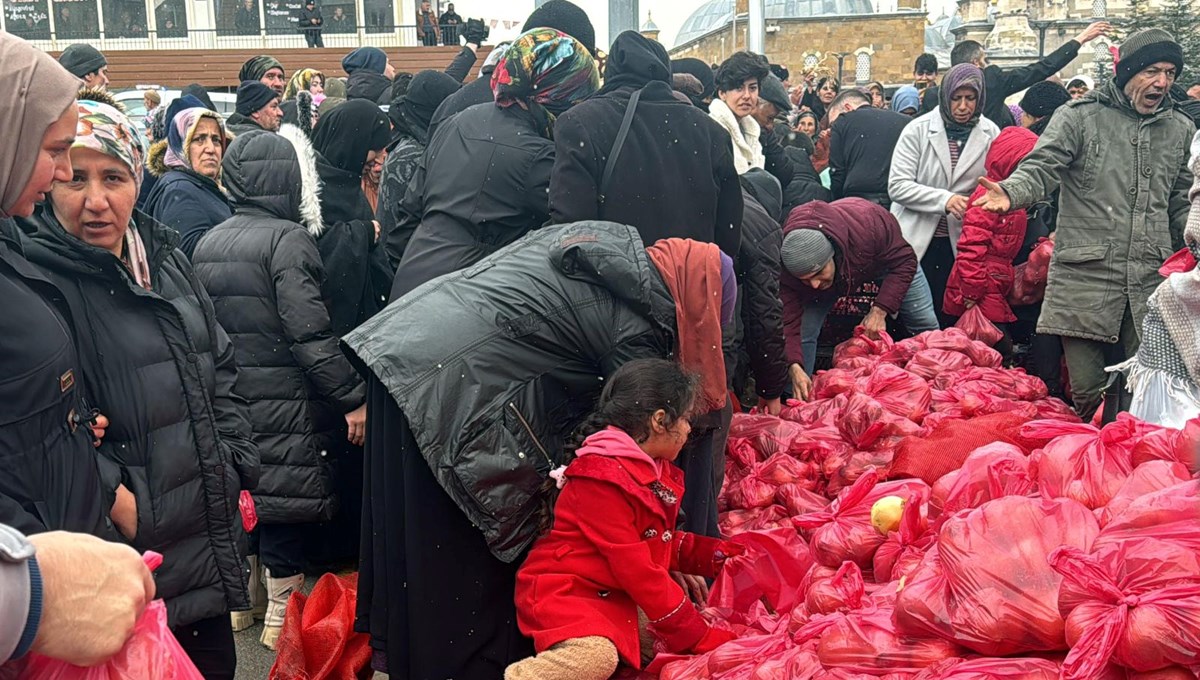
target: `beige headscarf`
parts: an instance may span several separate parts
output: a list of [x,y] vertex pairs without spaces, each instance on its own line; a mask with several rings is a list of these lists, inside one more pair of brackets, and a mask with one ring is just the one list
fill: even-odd
[[0,113],[5,141],[0,147],[0,216],[9,214],[32,175],[46,130],[73,104],[81,81],[69,73],[50,56],[22,39],[0,30]]

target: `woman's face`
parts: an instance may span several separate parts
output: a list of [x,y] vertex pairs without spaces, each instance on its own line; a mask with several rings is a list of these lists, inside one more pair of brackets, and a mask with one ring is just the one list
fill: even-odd
[[1022,128],[1028,129],[1032,127],[1039,119],[1032,116],[1027,112],[1023,111],[1022,110],[1021,121],[1020,123]]
[[740,87],[730,90],[719,92],[719,97],[734,113],[740,119],[754,112],[758,106],[759,98],[759,82],[757,78],[747,78]]
[[825,106],[829,105],[838,94],[839,89],[836,81],[831,78],[823,82],[818,89],[818,98]]
[[886,105],[883,91],[884,90],[872,87],[870,91],[872,99],[872,106],[875,108],[886,108]]
[[324,93],[323,80],[320,76],[314,76],[310,81],[308,89],[310,93],[315,95]]
[[974,89],[967,87],[961,87],[952,93],[950,104],[952,117],[958,124],[967,124],[973,117],[977,107],[977,94]]
[[373,150],[368,153],[366,162],[364,165],[363,174],[373,184],[379,184],[381,180],[381,175],[387,155],[386,150]]
[[137,183],[128,167],[116,158],[92,149],[74,147],[70,153],[72,176],[66,181],[56,183],[51,193],[51,201],[55,214],[68,233],[85,242],[120,256],[126,232],[129,227],[138,193]]
[[194,171],[204,176],[215,179],[219,176],[223,152],[223,141],[218,123],[208,117],[203,117],[197,125],[188,150],[190,165]]
[[814,118],[810,116],[804,116],[797,121],[797,130],[811,137],[815,137],[817,130],[817,124]]
[[74,141],[78,119],[76,104],[72,101],[62,115],[46,131],[34,162],[33,170],[27,183],[13,205],[8,207],[0,206],[13,216],[26,217],[32,215],[36,204],[44,200],[56,182],[65,182],[71,179],[71,146]]

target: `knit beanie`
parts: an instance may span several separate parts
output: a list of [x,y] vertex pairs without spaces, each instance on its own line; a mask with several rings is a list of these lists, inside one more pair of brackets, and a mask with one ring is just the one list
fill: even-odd
[[91,45],[83,43],[77,43],[69,46],[62,52],[58,60],[65,69],[73,75],[82,78],[89,74],[99,70],[107,65],[107,60],[101,52]]
[[788,113],[793,109],[785,87],[779,78],[773,74],[769,74],[761,79],[760,90],[760,97],[773,105],[778,109],[780,113]]
[[1175,41],[1171,34],[1161,29],[1153,28],[1134,33],[1121,44],[1119,48],[1115,82],[1122,89],[1134,75],[1151,65],[1160,62],[1169,62],[1175,65],[1177,73],[1183,70],[1183,54],[1181,45]]
[[522,34],[534,28],[545,27],[556,29],[570,36],[587,48],[594,57],[596,53],[596,41],[595,30],[585,11],[581,8],[568,0],[550,0],[531,13],[522,28]]
[[798,228],[786,234],[783,240],[781,252],[782,263],[787,271],[794,276],[801,277],[813,275],[822,269],[834,257],[834,249],[828,238],[819,230],[804,228]]
[[1061,84],[1046,81],[1041,81],[1036,83],[1026,91],[1019,104],[1022,110],[1035,118],[1041,118],[1049,114],[1059,107],[1071,100],[1071,96]]
[[236,112],[244,116],[249,116],[259,111],[268,105],[273,100],[280,96],[269,87],[256,80],[248,80],[241,83],[237,89],[236,102]]
[[372,46],[363,46],[349,53],[341,62],[343,69],[348,75],[360,70],[380,75],[384,75],[388,59],[386,54],[382,49]]
[[258,55],[246,61],[241,68],[239,72],[239,81],[246,81],[250,80],[259,81],[270,70],[274,68],[279,68],[282,72],[286,73],[281,63],[276,59],[268,55]]

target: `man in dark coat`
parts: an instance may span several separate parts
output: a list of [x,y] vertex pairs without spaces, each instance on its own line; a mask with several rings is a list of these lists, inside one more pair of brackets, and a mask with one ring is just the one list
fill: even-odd
[[462,22],[462,17],[455,10],[454,3],[449,3],[446,10],[439,19],[439,23],[442,33],[442,41],[445,46],[459,46],[459,27]]
[[[879,292],[862,324],[868,333],[876,334],[885,329],[887,316],[902,313],[909,329],[916,332],[938,328],[931,302],[923,309],[916,304],[919,299],[930,298],[924,277],[917,276],[917,260],[912,249],[902,236],[898,222],[886,209],[863,199],[847,198],[829,203],[811,202],[793,211],[786,221],[781,256],[783,267],[780,290],[783,308],[787,358],[795,396],[806,400],[811,384],[809,377],[814,369],[817,341],[825,319],[837,299],[852,292],[865,282],[882,280]],[[923,297],[919,286],[925,286]]]
[[776,178],[784,192],[794,176],[795,170],[782,144],[781,132],[786,130],[786,124],[780,125],[780,130],[776,129],[777,121],[784,120],[792,108],[787,92],[782,83],[774,74],[761,78],[759,103],[758,107],[751,115],[760,124],[760,140],[765,161],[765,169]]
[[283,112],[280,106],[280,98],[272,89],[257,81],[245,81],[238,87],[235,113],[229,117],[228,124],[230,131],[238,135],[252,131],[263,130],[277,132],[283,120]]
[[[549,0],[531,13],[522,28],[522,32],[538,27],[554,28],[576,39],[595,56],[596,52],[594,27],[584,10],[568,0]],[[431,139],[440,124],[452,116],[475,105],[495,101],[491,86],[491,76],[494,71],[495,63],[503,53],[502,45],[497,45],[482,68],[478,79],[466,84],[456,93],[447,98],[438,108],[431,120],[430,131]]]
[[324,21],[321,10],[317,7],[314,0],[307,0],[305,7],[299,12],[298,21],[298,26],[304,34],[308,47],[313,48],[323,48],[322,31]]
[[[979,42],[968,40],[957,43],[951,53],[951,67],[964,63],[972,63],[984,70],[986,95],[983,115],[1001,128],[1017,124],[1005,102],[1007,98],[1053,75],[1064,68],[1076,58],[1082,45],[1112,31],[1112,27],[1106,20],[1089,24],[1080,34],[1037,62],[1027,66],[1006,70],[988,63],[986,51]],[[940,98],[938,87],[930,87],[922,95],[922,114],[937,109]]]
[[390,104],[392,97],[392,79],[395,74],[395,70],[383,49],[372,46],[366,46],[355,49],[342,59],[342,66],[348,75],[347,86],[347,99],[365,99],[379,105]]
[[[615,39],[607,61],[604,87],[593,97],[560,116],[555,125],[556,157],[550,185],[550,218],[558,224],[599,218],[635,226],[649,245],[662,238],[679,237],[714,243],[732,257],[738,253],[743,205],[729,135],[705,113],[672,95],[670,59],[661,45],[629,30]],[[613,147],[633,93],[641,91],[627,136],[619,150]],[[613,164],[609,186],[601,186],[610,157]]]
[[847,197],[860,197],[890,209],[891,204],[887,188],[893,152],[903,129],[912,119],[896,112],[872,107],[869,96],[858,90],[843,91],[831,102],[828,112],[831,127],[829,163],[832,195],[836,199]]

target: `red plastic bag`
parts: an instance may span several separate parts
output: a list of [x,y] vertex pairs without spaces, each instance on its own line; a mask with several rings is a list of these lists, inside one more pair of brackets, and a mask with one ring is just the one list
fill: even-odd
[[1043,300],[1048,279],[1048,271],[1053,249],[1054,242],[1050,239],[1042,238],[1034,247],[1030,253],[1027,261],[1018,265],[1014,269],[1014,277],[1013,286],[1006,298],[1011,306],[1021,306],[1035,304]]
[[1151,460],[1166,460],[1180,463],[1193,473],[1200,472],[1200,454],[1200,418],[1188,421],[1181,430],[1166,428],[1147,434],[1134,444],[1131,454],[1132,463],[1135,467]]
[[299,678],[310,680],[355,680],[369,665],[372,654],[369,635],[354,632],[357,574],[343,576],[327,573],[319,579],[310,596],[296,591],[291,595],[279,640],[277,657],[269,672],[269,680],[293,680]]
[[239,510],[241,515],[244,530],[248,533],[252,532],[255,528],[258,522],[258,518],[254,501],[249,491],[241,490],[239,497]]
[[1100,530],[1091,511],[1071,499],[1044,500],[1009,495],[948,519],[941,527],[937,540],[900,592],[896,608],[896,625],[900,633],[920,637],[934,636],[953,641],[985,656],[999,656],[1066,649],[1064,622],[1057,605],[1061,576],[1050,567],[1046,556],[1063,544],[1088,551]]
[[895,589],[891,588],[874,595],[862,609],[840,616],[838,621],[821,634],[818,649],[818,658],[827,669],[836,669],[873,674],[883,671],[914,673],[932,665],[961,655],[963,650],[946,640],[908,638],[898,633],[893,620],[893,612],[896,605]]
[[938,424],[929,434],[905,438],[899,445],[888,473],[889,478],[916,477],[932,485],[945,475],[960,468],[968,456],[978,448],[996,442],[1003,442],[1017,446],[1025,452],[1033,451],[1033,443],[1020,436],[1020,427],[1029,421],[1019,415],[1008,413],[997,413],[966,420],[951,420]]
[[916,680],[1059,680],[1060,664],[1046,659],[1034,658],[980,658],[969,660],[953,660],[943,665],[931,667],[916,676]]
[[791,516],[806,514],[824,509],[829,505],[829,500],[823,496],[816,493],[805,484],[786,484],[779,487],[776,493],[776,501],[783,506]]
[[981,343],[971,340],[961,329],[951,328],[945,330],[931,331],[921,334],[928,349],[939,349],[966,354],[976,366],[987,367],[1000,367],[1002,363],[1002,357],[999,352]]
[[828,567],[838,568],[846,561],[851,561],[864,569],[870,569],[875,551],[886,538],[879,534],[871,524],[870,514],[873,503],[886,496],[895,495],[903,497],[915,496],[924,502],[928,499],[929,487],[919,480],[901,480],[879,483],[879,473],[874,469],[869,469],[851,486],[843,490],[827,510],[792,518],[795,527],[810,536],[809,545],[816,562]]
[[1117,492],[1132,471],[1131,454],[1134,443],[1143,436],[1158,427],[1147,425],[1126,414],[1120,414],[1117,420],[1100,430],[1088,425],[1065,426],[1056,422],[1050,425],[1040,422],[1031,423],[1021,431],[1027,436],[1036,437],[1047,430],[1075,432],[1056,437],[1033,455],[1033,462],[1036,466],[1040,491],[1047,498],[1065,497],[1074,499],[1093,509],[1104,507]]
[[1137,498],[1109,521],[1096,541],[1096,548],[1133,539],[1154,538],[1179,544],[1190,550],[1200,551],[1200,481],[1193,480],[1181,483]]
[[880,364],[869,374],[858,381],[859,390],[876,399],[886,410],[895,415],[919,424],[930,410],[932,394],[928,383],[920,377],[892,364]]
[[[35,654],[30,654],[19,677],[25,680],[205,680],[169,628],[165,603],[161,600],[154,600],[146,607],[121,651],[102,664],[85,668]],[[148,551],[142,557],[152,572],[162,563],[162,555]]]
[[1001,497],[1017,495],[1022,496],[1034,494],[1037,485],[1028,456],[1020,449],[1008,443],[995,443],[980,448],[967,457],[961,468],[944,476],[933,485],[930,502],[931,515],[937,518],[944,518],[966,509],[976,508],[987,502]]
[[1118,491],[1105,507],[1097,512],[1102,526],[1106,526],[1116,517],[1140,497],[1190,480],[1190,473],[1183,464],[1164,460],[1153,460],[1137,466]]
[[966,370],[975,365],[970,357],[961,352],[942,349],[925,349],[916,353],[904,368],[909,372],[927,380],[932,380],[944,373],[958,372]]
[[786,613],[802,602],[804,594],[800,587],[812,563],[808,548],[803,539],[790,527],[766,531],[742,533],[730,539],[746,547],[745,554],[728,559],[711,588],[708,603],[711,607],[728,609],[738,612],[747,612],[752,603],[764,599],[774,612]]
[[822,565],[813,565],[800,589],[805,593],[805,608],[808,615],[830,614],[839,611],[848,611],[860,608],[865,594],[865,586],[862,573],[857,564],[847,561],[836,570]]
[[890,532],[873,557],[873,577],[878,584],[898,580],[907,575],[918,566],[925,553],[936,538],[936,534],[930,532],[927,520],[923,513],[924,506],[918,497],[909,497],[902,512],[900,525],[897,531]]
[[894,344],[892,338],[885,332],[880,334],[879,340],[873,340],[868,337],[863,327],[859,326],[854,329],[852,338],[836,346],[833,355],[833,365],[838,368],[844,360],[861,357],[877,357],[891,348]]
[[1004,333],[989,320],[977,304],[967,310],[959,319],[955,327],[963,331],[973,340],[992,346],[999,342],[1004,337]]
[[1072,648],[1063,665],[1063,680],[1095,680],[1103,674],[1109,661],[1137,671],[1153,671],[1177,664],[1195,663],[1200,657],[1200,555],[1179,545],[1151,539],[1139,539],[1102,547],[1090,555],[1074,548],[1060,548],[1049,556],[1050,565],[1065,578],[1059,597],[1059,606],[1066,618],[1066,637]]

